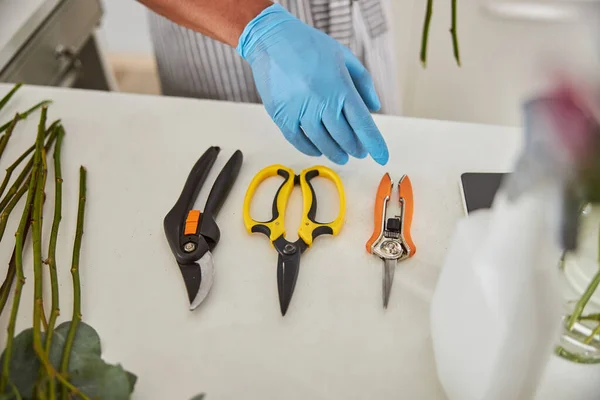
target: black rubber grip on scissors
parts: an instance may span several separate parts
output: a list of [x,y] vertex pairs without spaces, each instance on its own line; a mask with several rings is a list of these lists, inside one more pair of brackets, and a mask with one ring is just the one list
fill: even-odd
[[[316,220],[317,206],[317,198],[313,187],[310,181],[319,175],[319,170],[311,170],[306,173],[305,178],[308,186],[311,192],[312,200],[311,206],[309,210],[307,215],[310,221],[319,224]],[[321,235],[328,234],[333,234],[332,229],[328,226],[319,226],[312,231],[312,235],[313,239]]]
[[205,238],[211,250],[215,247],[220,238],[220,231],[215,220],[239,173],[243,160],[243,153],[238,149],[231,157],[221,171],[215,181],[209,195],[200,221],[199,234]]
[[[264,223],[272,222],[279,217],[278,204],[278,198],[282,189],[290,178],[290,174],[286,170],[278,169],[277,172],[278,175],[284,178],[283,182],[279,187],[275,195],[272,205],[272,218]],[[259,223],[252,226],[251,231],[255,233],[261,233],[270,238],[271,232],[270,228],[265,225]],[[297,176],[293,176],[292,179],[294,179],[294,183],[297,184]]]
[[198,160],[190,172],[180,195],[174,206],[164,218],[164,228],[166,236],[172,251],[178,260],[185,263],[189,255],[183,252],[181,248],[180,239],[188,212],[192,209],[199,192],[207,177],[220,151],[219,147],[213,146],[208,149]]

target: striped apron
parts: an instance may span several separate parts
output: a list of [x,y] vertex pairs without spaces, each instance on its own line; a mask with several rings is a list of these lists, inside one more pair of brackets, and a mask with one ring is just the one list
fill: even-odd
[[[234,48],[191,30],[173,23],[167,19],[149,10],[149,24],[163,95],[200,98],[240,102],[261,103],[260,98],[254,83],[251,68],[238,54]],[[382,3],[389,0],[278,0],[280,4],[302,21],[326,33],[351,49],[373,76],[375,87],[382,103],[381,114],[401,114],[401,108],[398,93],[396,61],[391,42],[389,26]]]

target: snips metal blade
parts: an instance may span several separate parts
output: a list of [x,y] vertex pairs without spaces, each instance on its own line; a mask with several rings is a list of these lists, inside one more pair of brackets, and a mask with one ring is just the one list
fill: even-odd
[[295,287],[299,271],[300,254],[298,253],[291,256],[285,256],[279,255],[278,259],[277,274],[277,279],[280,307],[282,316],[285,316],[291,300]]
[[389,302],[396,266],[397,261],[390,259],[385,259],[383,267],[383,284],[382,282],[383,305],[384,309],[387,309]]
[[299,273],[300,258],[302,254],[308,246],[300,239],[294,243],[291,243],[281,237],[275,240],[274,245],[278,252],[277,281],[281,315],[285,316],[290,304],[296,284]]
[[201,258],[198,263],[184,264],[178,263],[181,272],[184,280],[190,304],[190,310],[193,310],[201,304],[207,296],[213,284],[215,272],[212,254],[209,250]]

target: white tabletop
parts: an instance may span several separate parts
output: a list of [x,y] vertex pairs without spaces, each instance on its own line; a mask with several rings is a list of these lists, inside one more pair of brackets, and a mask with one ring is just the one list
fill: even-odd
[[[368,159],[351,161],[342,167],[300,154],[287,143],[261,106],[182,99],[28,87],[22,89],[0,116],[0,122],[46,97],[55,100],[49,111],[50,119],[61,118],[67,132],[63,148],[64,204],[58,255],[62,320],[71,318],[71,282],[69,270],[75,224],[79,164],[88,168],[88,197],[81,265],[83,318],[101,334],[104,357],[139,375],[134,399],[187,399],[200,392],[208,393],[208,399],[446,399],[436,377],[429,333],[429,302],[455,223],[463,213],[458,182],[461,173],[468,171],[504,171],[510,168],[520,142],[520,129],[393,117],[375,117],[390,147],[391,159],[385,168]],[[347,200],[347,221],[338,237],[320,237],[302,257],[300,275],[286,318],[280,316],[276,284],[276,253],[265,236],[247,234],[242,223],[242,204],[247,185],[257,171],[272,163],[282,163],[297,170],[322,163],[337,170],[345,185]],[[174,203],[191,168],[199,156],[212,144],[223,148],[196,206],[202,208],[213,179],[236,148],[244,151],[244,163],[239,177],[217,220],[223,236],[214,252],[216,280],[207,301],[191,313],[182,279],[163,234],[162,219]],[[397,268],[389,308],[384,311],[381,298],[382,261],[366,253],[364,245],[373,230],[372,209],[379,179],[388,170],[396,182],[402,173],[411,175],[415,197],[413,236],[419,251]],[[2,169],[34,141],[37,116],[19,124],[0,163]],[[28,247],[27,276],[18,329],[31,326],[32,276]],[[333,217],[335,203],[334,188],[320,182],[316,187],[322,218]],[[294,239],[302,203],[298,188],[288,209],[288,236]],[[273,194],[262,191],[253,206],[257,217],[267,217]],[[14,241],[8,234],[0,245],[1,265],[7,264]],[[45,211],[50,221],[53,205],[53,186],[49,185]],[[15,232],[17,209],[6,232]],[[0,318],[0,326],[7,326],[7,313]],[[0,328],[0,338],[5,341],[5,328]],[[0,94],[10,86],[0,85]]]

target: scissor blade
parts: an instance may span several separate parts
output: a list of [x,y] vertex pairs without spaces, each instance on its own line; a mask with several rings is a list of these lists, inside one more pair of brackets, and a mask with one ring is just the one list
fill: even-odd
[[190,304],[190,309],[193,310],[199,306],[208,294],[212,286],[214,279],[214,271],[212,254],[207,251],[198,263],[184,264],[179,264],[180,269],[183,276]]
[[285,316],[289,306],[295,287],[299,271],[300,252],[298,252],[292,256],[285,256],[279,255],[278,260],[277,277],[280,307],[282,316]]
[[387,308],[391,292],[392,285],[394,277],[395,270],[396,264],[396,260],[384,260],[383,273],[383,305],[386,310]]

